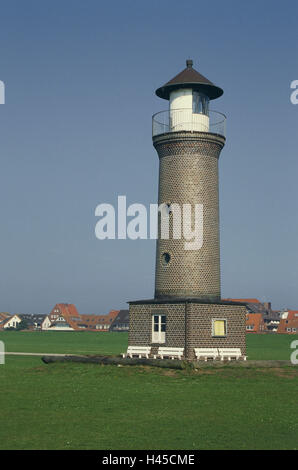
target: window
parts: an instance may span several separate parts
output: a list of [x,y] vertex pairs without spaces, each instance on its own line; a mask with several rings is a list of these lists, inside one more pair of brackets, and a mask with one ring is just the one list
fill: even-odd
[[165,343],[166,322],[166,315],[163,315],[159,314],[157,315],[153,315],[152,318],[152,342],[155,343]]
[[213,320],[212,329],[212,336],[219,337],[225,337],[227,334],[227,321],[224,319],[215,319]]
[[168,202],[160,205],[159,215],[163,215],[161,216],[166,217],[172,214],[172,208],[170,203]]
[[193,113],[198,114],[203,114],[208,116],[209,114],[209,98],[205,95],[196,91],[193,91]]
[[163,253],[161,257],[161,262],[163,266],[167,266],[169,264],[171,257],[169,253]]

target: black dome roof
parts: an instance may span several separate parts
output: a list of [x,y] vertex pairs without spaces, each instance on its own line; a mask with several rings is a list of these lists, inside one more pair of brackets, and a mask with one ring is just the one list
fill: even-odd
[[215,85],[205,77],[198,72],[192,68],[193,62],[192,60],[187,60],[186,63],[187,67],[181,72],[168,82],[164,85],[156,90],[156,95],[161,98],[169,100],[169,96],[172,91],[176,89],[186,88],[190,88],[195,89],[202,92],[210,98],[210,100],[215,99],[219,97],[223,94],[223,90],[219,87]]

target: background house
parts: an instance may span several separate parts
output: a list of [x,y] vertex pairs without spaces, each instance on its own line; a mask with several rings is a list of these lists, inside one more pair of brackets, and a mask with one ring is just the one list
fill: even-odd
[[247,313],[246,316],[246,329],[247,333],[261,333],[265,332],[266,329],[262,314],[260,313]]
[[18,315],[21,319],[21,320],[24,324],[25,328],[29,330],[41,330],[42,326],[42,324],[46,316],[45,314],[18,314]]
[[80,331],[84,330],[93,331],[109,331],[112,324],[115,318],[118,314],[120,310],[112,310],[106,315],[80,314],[74,304],[60,303],[55,305],[50,314],[44,318],[42,325],[42,330],[61,331]]
[[8,319],[12,316],[7,312],[0,312],[0,330],[4,328],[4,325],[7,320]]
[[14,314],[3,319],[3,320],[1,323],[1,329],[17,328],[18,324],[21,323],[21,319],[18,314]]
[[90,331],[109,331],[113,322],[119,311],[117,310],[112,310],[106,315],[91,315],[81,314],[75,321],[75,329],[79,330],[82,329],[86,329]]
[[247,313],[261,313],[262,315],[266,315],[271,313],[272,312],[271,307],[271,302],[260,302],[258,299],[254,298],[249,298],[235,299],[230,298],[226,299],[223,300],[225,300],[235,302],[241,302],[245,304],[246,305]]
[[60,303],[56,304],[48,316],[42,323],[42,329],[46,330],[72,331],[78,328],[76,326],[76,321],[79,317],[79,314],[74,304]]
[[129,310],[120,310],[113,322],[110,329],[112,331],[128,331],[129,329]]
[[42,323],[41,328],[43,330],[47,330],[49,329],[51,325],[51,321],[50,320],[49,315],[46,315]]
[[[249,317],[247,317],[247,325],[246,332],[256,332],[254,328],[261,328],[260,332],[261,331],[272,332],[277,332],[278,327],[280,320],[280,311],[271,309],[271,302],[261,302],[255,298],[248,298],[244,299],[224,299],[227,300],[245,303],[246,307],[246,312]],[[253,318],[253,315],[262,315],[262,322],[259,317]]]
[[282,313],[282,317],[278,326],[277,333],[290,334],[297,334],[298,332],[298,311],[293,310],[289,310],[287,311]]

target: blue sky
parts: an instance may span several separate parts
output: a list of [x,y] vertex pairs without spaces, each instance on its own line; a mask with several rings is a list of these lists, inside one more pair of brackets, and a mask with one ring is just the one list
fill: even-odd
[[151,115],[166,108],[167,103],[155,96],[154,90],[185,68],[185,59],[192,58],[196,69],[225,90],[223,97],[212,103],[212,108],[227,114],[227,142],[220,159],[220,203],[222,297],[256,297],[262,300],[271,300],[275,308],[287,307],[298,308],[297,124],[298,107],[290,103],[290,83],[298,78],[297,1],[255,1],[250,2],[228,1],[118,1],[104,2],[89,0],[1,1],[0,30],[0,79],[6,84],[6,104],[0,106],[0,197],[1,233],[0,256],[0,311],[32,313],[48,313],[56,302],[74,302],[81,313],[106,313],[109,309],[126,308],[126,301],[152,297],[154,288],[155,241],[149,240],[97,240],[94,234],[96,206],[103,202],[115,204],[119,195],[126,195],[128,203],[140,202],[146,205],[157,201],[158,158],[151,141]]

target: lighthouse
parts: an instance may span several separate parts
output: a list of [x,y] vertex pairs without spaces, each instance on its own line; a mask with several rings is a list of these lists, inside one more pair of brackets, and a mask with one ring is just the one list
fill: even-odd
[[[224,114],[210,109],[210,103],[222,96],[223,90],[193,68],[193,60],[186,60],[186,67],[176,76],[156,90],[156,95],[167,103],[167,109],[154,114],[152,120],[152,134],[153,144],[159,159],[159,175],[158,198],[159,212],[155,267],[155,293],[153,299],[129,302],[130,308],[130,321],[129,346],[150,346],[150,353],[155,355],[161,346],[165,349],[180,348],[185,359],[194,360],[196,348],[237,348],[245,356],[245,307],[241,304],[221,300],[220,275],[220,264],[218,162],[226,140],[225,130],[226,118]],[[194,226],[196,209],[200,208],[200,243],[188,246],[181,230],[175,233],[175,229],[185,216],[184,210],[185,206],[190,207],[188,224],[190,232]],[[162,235],[163,216],[167,218],[170,237],[166,237]]]

